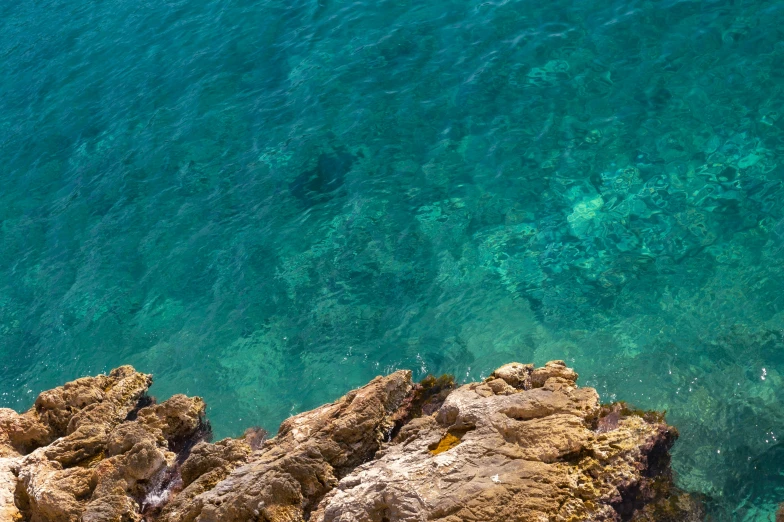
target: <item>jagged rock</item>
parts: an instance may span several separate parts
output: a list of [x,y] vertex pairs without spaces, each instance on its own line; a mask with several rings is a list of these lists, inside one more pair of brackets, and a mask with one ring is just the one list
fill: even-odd
[[205,405],[201,399],[178,395],[162,403],[139,407],[151,401],[144,396],[152,381],[150,376],[137,372],[130,365],[113,370],[110,374],[79,379],[41,394],[32,409],[21,415],[6,409],[0,412],[0,443],[5,443],[4,453],[11,456],[0,463],[0,509],[9,504],[3,499],[12,498],[20,519],[35,522],[97,522],[141,520],[137,499],[143,497],[151,480],[164,470],[175,466],[176,455],[169,449],[173,443],[186,440],[195,434],[203,423]]
[[191,398],[181,394],[177,394],[161,404],[154,405],[141,409],[138,414],[138,421],[161,432],[162,436],[169,441],[178,441],[188,437],[194,433],[203,422],[206,406],[202,399],[197,397]]
[[207,474],[220,470],[222,476],[219,480],[225,477],[231,470],[248,461],[251,454],[251,448],[244,440],[230,439],[224,439],[214,444],[203,442],[196,445],[181,469],[181,475],[183,484],[186,488]]
[[[151,384],[151,376],[136,372],[130,365],[114,369],[109,375],[82,378],[54,389],[43,392],[36,399],[34,407],[21,415],[7,408],[0,409],[0,444],[4,455],[14,452],[18,454],[27,454],[40,447],[50,444],[56,439],[73,434],[68,441],[59,440],[58,444],[74,448],[78,452],[90,453],[88,448],[77,448],[73,441],[99,436],[95,430],[79,430],[80,427],[98,425],[111,427],[123,421],[134,408]],[[75,454],[70,458],[78,458]]]
[[551,361],[541,368],[515,363],[504,365],[483,382],[457,387],[448,375],[412,384],[410,371],[377,378],[335,402],[285,420],[276,437],[268,440],[262,429],[250,429],[242,438],[199,443],[210,429],[204,419],[205,405],[201,399],[177,395],[158,405],[144,395],[152,378],[123,366],[108,375],[81,379],[41,394],[32,409],[22,414],[0,408],[0,520],[35,522],[300,522],[308,519],[315,522],[502,521],[700,521],[702,502],[672,487],[668,450],[678,435],[657,413],[635,411],[623,403],[601,406],[595,389],[576,387],[577,374],[561,361]]
[[165,502],[159,507],[158,512],[164,511],[162,518],[172,517],[172,513],[179,512],[197,496],[214,488],[217,484],[228,476],[232,470],[248,462],[252,452],[252,448],[245,440],[225,439],[214,444],[203,442],[196,444],[185,462],[180,469],[180,483],[175,485],[168,493],[177,495],[172,502]]
[[235,469],[212,489],[181,503],[178,497],[164,510],[161,521],[244,521],[248,520],[301,521],[337,483],[340,478],[376,453],[386,432],[393,427],[389,417],[400,405],[412,387],[410,371],[399,371],[388,376],[376,378],[364,387],[351,392],[336,402],[286,420],[281,426],[277,437],[267,442],[262,449],[254,454],[250,463]]
[[668,491],[656,492],[650,492],[649,503],[638,507],[629,522],[704,522],[706,513],[704,503],[700,496],[689,494],[681,491],[671,486]]
[[543,368],[534,369],[531,375],[531,383],[534,388],[544,386],[548,380],[555,378],[559,381],[568,385],[576,382],[578,375],[573,369],[567,367],[563,360],[548,361]]
[[18,463],[14,458],[0,458],[0,520],[4,521],[13,522],[21,520],[22,516],[15,502],[14,495],[17,483]]
[[488,381],[499,379],[508,385],[516,389],[527,390],[533,388],[531,377],[534,371],[534,364],[509,363],[499,368],[492,373]]
[[10,409],[0,407],[0,456],[17,456],[21,453],[26,453],[38,447],[48,444],[53,438],[51,429],[40,422],[34,409],[21,415]]
[[[385,445],[374,460],[359,466],[326,495],[312,515],[313,522],[382,522],[435,520],[449,522],[621,520],[621,512],[629,495],[650,479],[644,474],[653,466],[648,457],[664,458],[676,434],[664,424],[652,424],[637,416],[620,417],[615,428],[598,434],[592,425],[601,410],[595,389],[575,387],[576,374],[559,360],[533,371],[524,365],[507,365],[497,370],[487,383],[465,385],[450,394],[436,415],[420,418],[403,427],[395,440]],[[496,381],[502,381],[517,392],[513,393]],[[526,390],[529,373],[533,389]]]

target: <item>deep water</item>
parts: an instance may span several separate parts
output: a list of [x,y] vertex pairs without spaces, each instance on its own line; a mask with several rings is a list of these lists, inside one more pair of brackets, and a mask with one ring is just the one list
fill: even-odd
[[159,398],[179,392],[204,396],[218,436],[238,435],[249,424],[275,429],[284,417],[331,400],[376,375],[402,367],[478,380],[503,362],[566,359],[607,401],[622,398],[644,408],[664,409],[682,434],[673,458],[680,486],[710,495],[717,520],[766,520],[784,495],[784,298],[784,3],[775,1],[500,1],[174,0],[31,0],[0,5],[0,406],[27,409],[41,390],[127,362],[155,375]]

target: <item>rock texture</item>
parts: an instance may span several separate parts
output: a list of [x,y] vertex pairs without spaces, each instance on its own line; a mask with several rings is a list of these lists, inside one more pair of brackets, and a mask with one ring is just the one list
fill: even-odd
[[[209,490],[197,479],[166,507],[161,519],[167,521],[221,520],[249,520],[290,521],[303,520],[318,503],[337,483],[338,479],[360,464],[372,458],[380,446],[385,432],[392,428],[388,418],[402,402],[411,387],[411,372],[402,371],[376,379],[361,389],[351,392],[335,403],[288,419],[281,425],[278,436],[253,455],[252,462],[238,467]],[[220,464],[217,469],[226,470],[227,466]],[[242,462],[238,459],[230,462]]]
[[4,456],[0,465],[0,507],[7,520],[74,522],[129,521],[141,520],[139,500],[143,498],[156,477],[176,464],[176,455],[170,449],[170,445],[181,444],[203,431],[205,405],[201,399],[178,395],[161,404],[154,404],[145,394],[152,381],[151,377],[124,365],[107,375],[80,379],[41,394],[31,409],[21,415],[7,409],[0,410],[0,450]]
[[162,521],[169,522],[271,522],[520,521],[697,521],[703,516],[700,501],[673,488],[668,451],[678,435],[657,413],[634,411],[623,403],[601,406],[596,390],[576,386],[577,374],[561,361],[551,361],[541,368],[513,362],[500,368],[484,381],[456,387],[452,378],[431,378],[414,385],[410,372],[400,371],[374,380],[333,403],[285,420],[275,437],[265,441],[263,431],[250,429],[243,438],[209,443],[203,400],[178,395],[158,405],[145,394],[152,378],[125,366],[105,376],[81,379],[41,394],[31,410],[22,414],[0,409],[0,519],[36,522]]
[[640,416],[607,412],[617,417],[611,425],[598,418],[602,412],[596,390],[576,387],[577,374],[559,360],[535,370],[531,365],[510,364],[498,369],[486,382],[464,385],[450,394],[436,414],[415,419],[403,427],[391,444],[386,445],[373,461],[364,464],[345,477],[321,503],[311,520],[318,522],[423,521],[538,521],[620,520],[631,515],[655,495],[638,494],[651,482],[645,474],[656,474],[657,459],[664,459],[677,434],[665,424],[648,422]]

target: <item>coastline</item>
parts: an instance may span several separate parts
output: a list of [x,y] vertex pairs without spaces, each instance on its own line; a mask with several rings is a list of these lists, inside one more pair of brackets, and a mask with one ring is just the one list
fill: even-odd
[[203,399],[178,395],[158,404],[147,393],[153,378],[125,365],[106,375],[81,378],[40,394],[33,408],[22,414],[0,408],[0,514],[5,521],[256,521],[281,522],[309,520],[316,522],[389,521],[537,521],[541,520],[696,521],[704,517],[703,499],[678,490],[673,483],[669,451],[679,435],[660,413],[637,411],[623,402],[602,405],[594,388],[577,386],[577,373],[558,360],[539,368],[521,363],[505,364],[484,381],[457,386],[447,375],[414,383],[408,370],[376,378],[332,403],[287,419],[273,438],[258,428],[249,428],[242,437],[212,442]]

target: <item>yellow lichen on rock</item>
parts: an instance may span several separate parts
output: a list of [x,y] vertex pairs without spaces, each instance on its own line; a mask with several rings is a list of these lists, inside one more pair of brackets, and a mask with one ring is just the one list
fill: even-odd
[[437,455],[447,451],[455,447],[460,444],[461,440],[460,438],[450,433],[446,433],[440,440],[436,446],[432,449],[430,449],[430,454]]

